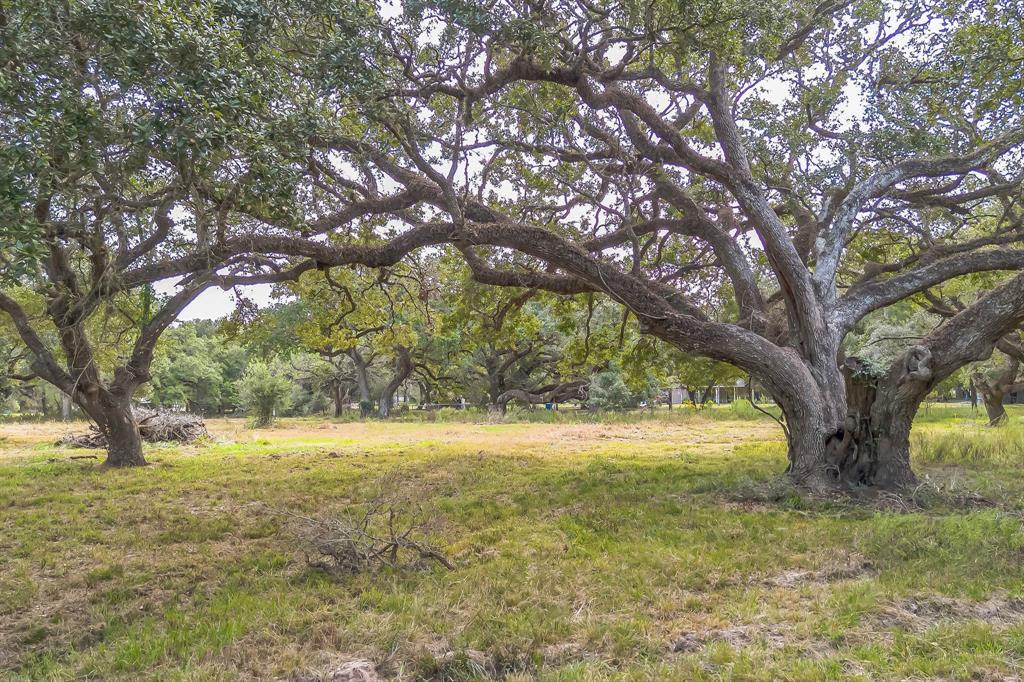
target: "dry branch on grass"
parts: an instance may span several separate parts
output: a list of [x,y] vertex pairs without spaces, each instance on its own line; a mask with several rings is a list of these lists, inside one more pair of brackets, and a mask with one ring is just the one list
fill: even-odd
[[410,511],[405,511],[384,495],[369,501],[361,513],[343,514],[337,517],[309,517],[260,505],[273,513],[288,517],[291,521],[289,530],[299,541],[308,565],[333,575],[352,574],[384,568],[403,569],[421,569],[435,562],[452,571],[455,567],[443,553],[423,538],[428,528],[427,518],[421,505],[417,505]]
[[[145,442],[178,442],[189,443],[209,435],[202,417],[190,413],[168,412],[153,410],[136,410],[139,432]],[[107,448],[107,438],[94,424],[86,434],[67,434],[58,440],[56,444],[85,448]]]
[[438,550],[417,536],[424,531],[420,508],[410,518],[406,518],[392,507],[381,504],[369,506],[361,518],[354,522],[344,519],[303,519],[301,530],[307,546],[308,564],[329,573],[355,573],[383,566],[394,568],[423,566],[433,562],[439,563],[449,570],[454,570],[454,565]]

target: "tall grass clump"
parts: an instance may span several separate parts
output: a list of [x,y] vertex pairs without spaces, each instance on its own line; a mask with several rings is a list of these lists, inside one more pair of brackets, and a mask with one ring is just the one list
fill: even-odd
[[911,435],[911,453],[915,460],[926,462],[957,464],[971,464],[980,463],[993,465],[1014,466],[1024,464],[1024,421],[1016,419],[1001,427],[987,427],[982,421],[962,422],[952,428],[948,427],[916,426]]
[[747,400],[739,399],[728,404],[728,410],[729,418],[741,420],[752,420],[767,419],[770,417],[765,412],[778,416],[781,412],[777,406],[773,404],[763,404],[756,407]]

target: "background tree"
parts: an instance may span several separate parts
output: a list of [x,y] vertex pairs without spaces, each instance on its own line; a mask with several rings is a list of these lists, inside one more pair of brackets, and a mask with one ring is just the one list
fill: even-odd
[[155,405],[163,407],[185,407],[188,411],[200,414],[224,414],[235,409],[239,404],[237,386],[247,362],[246,350],[219,331],[217,324],[211,321],[200,321],[181,324],[168,330],[157,344],[152,369],[153,378],[149,387],[149,397]]
[[637,406],[637,400],[627,386],[617,368],[611,368],[595,374],[590,381],[586,403],[589,408],[597,410],[619,410]]
[[[287,226],[297,164],[286,141],[306,138],[299,83],[283,77],[276,12],[265,5],[261,14],[240,6],[202,1],[167,5],[108,1],[93,3],[6,3],[0,11],[0,149],[4,178],[0,186],[0,273],[0,307],[32,354],[32,372],[69,395],[100,428],[108,444],[108,465],[138,465],[145,462],[130,400],[148,379],[156,342],[175,317],[207,287],[279,279],[280,267],[263,259],[247,240],[262,225],[262,234],[280,238]],[[178,279],[172,294],[158,296],[154,283]],[[245,224],[236,218],[242,208],[267,222]]]
[[498,405],[498,398],[511,387],[511,377],[517,370],[521,371],[525,360],[549,349],[550,344],[543,338],[540,319],[536,314],[536,308],[526,306],[537,294],[536,290],[516,291],[485,287],[473,282],[461,263],[448,264],[447,276],[442,280],[442,297],[443,314],[440,320],[440,327],[446,335],[456,338],[460,357],[458,382],[461,393],[480,405]]
[[452,278],[441,284],[445,291],[441,329],[457,339],[461,358],[458,381],[461,394],[490,409],[505,413],[509,402],[516,401],[529,406],[540,403],[565,401],[581,397],[591,371],[587,348],[573,362],[571,356],[580,354],[573,344],[593,331],[588,324],[578,325],[584,318],[577,302],[558,298],[536,290],[503,290],[474,283],[464,265],[458,264],[453,270]]
[[[292,298],[287,303],[256,318],[255,325],[264,329],[264,334],[277,339],[277,345],[294,343],[307,351],[318,355],[329,364],[336,412],[345,393],[342,387],[353,378],[360,403],[378,399],[380,417],[389,416],[395,393],[421,362],[428,347],[434,315],[430,309],[435,276],[432,262],[411,260],[388,269],[376,270],[357,267],[306,273],[296,281],[280,289],[280,295]],[[373,372],[375,362],[379,372]],[[284,324],[286,331],[278,331]]]
[[1008,419],[1004,404],[1004,400],[1007,394],[1024,388],[1024,382],[1020,382],[1020,356],[1016,354],[1006,355],[999,353],[1000,358],[993,357],[991,364],[975,368],[971,375],[971,380],[976,387],[983,400],[990,426],[998,426],[1006,423]]
[[308,353],[295,352],[289,357],[290,372],[297,385],[298,393],[293,400],[293,405],[306,413],[319,412],[324,399],[331,404],[334,417],[341,417],[350,403],[355,382],[355,376],[343,361],[331,361],[319,356]]

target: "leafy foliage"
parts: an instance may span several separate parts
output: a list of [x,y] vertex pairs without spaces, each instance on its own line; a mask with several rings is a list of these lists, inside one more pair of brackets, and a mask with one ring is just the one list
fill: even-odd
[[237,385],[247,362],[246,350],[219,334],[215,325],[207,322],[182,324],[169,330],[161,339],[154,362],[150,396],[155,405],[168,407],[183,406],[192,412],[207,414],[221,414],[231,411],[239,405]]
[[280,412],[290,406],[292,386],[280,365],[257,360],[249,363],[239,383],[239,395],[243,405],[253,414],[255,427],[270,426]]

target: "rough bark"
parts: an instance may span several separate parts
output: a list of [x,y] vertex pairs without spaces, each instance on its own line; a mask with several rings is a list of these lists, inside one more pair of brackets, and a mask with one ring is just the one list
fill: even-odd
[[814,490],[847,489],[866,486],[887,489],[897,489],[912,484],[915,480],[909,461],[909,441],[910,427],[920,401],[880,399],[877,383],[870,379],[859,379],[851,383],[851,395],[839,402],[849,404],[849,415],[839,426],[828,411],[823,412],[806,404],[801,411],[785,410],[789,445],[789,474],[795,482]]
[[994,393],[983,393],[983,397],[989,426],[999,426],[1003,425],[1009,420],[1003,403],[1004,394],[998,394]]
[[411,353],[409,349],[398,345],[395,349],[396,355],[395,368],[391,378],[385,386],[382,392],[379,403],[379,417],[388,419],[393,404],[394,394],[401,385],[410,375],[414,368]]
[[1001,426],[1009,420],[1003,402],[1007,393],[1015,389],[1020,365],[1020,361],[1015,357],[1009,356],[1004,365],[992,376],[986,376],[980,372],[975,372],[972,377],[972,382],[981,396],[984,403],[988,419],[989,426]]
[[[914,484],[915,477],[910,466],[909,439],[911,425],[923,395],[899,390],[908,375],[898,371],[895,384],[888,383],[872,375],[864,364],[855,358],[849,358],[843,366],[846,385],[847,418],[843,428],[830,442],[832,461],[836,478],[843,487],[869,486],[892,489]],[[925,378],[926,369],[920,365],[919,353],[917,371],[921,378]]]
[[128,399],[120,399],[105,394],[87,405],[82,405],[83,409],[93,418],[106,440],[107,454],[105,464],[114,467],[137,466],[146,464],[142,447],[142,441],[137,421]]

